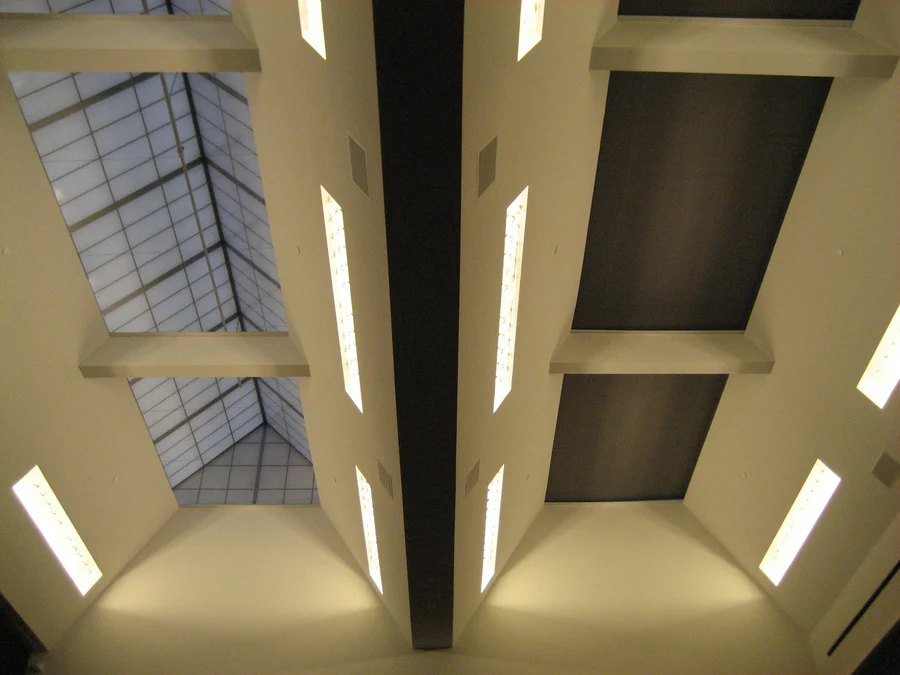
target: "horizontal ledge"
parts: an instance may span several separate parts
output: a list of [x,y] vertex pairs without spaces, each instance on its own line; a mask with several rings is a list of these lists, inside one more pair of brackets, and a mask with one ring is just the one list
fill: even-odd
[[98,72],[247,72],[260,70],[259,54],[255,44],[237,28],[230,17],[214,16],[72,15],[68,14],[0,14],[0,68],[7,71]]
[[716,331],[573,331],[561,344],[551,359],[550,373],[557,374],[766,374],[772,371],[774,360],[745,337],[743,332]]
[[306,357],[286,333],[257,333],[218,332],[210,333],[112,333],[106,342],[81,362],[79,368],[85,378],[132,377],[308,377],[310,372]]
[[596,70],[838,77],[853,76],[891,78],[899,57],[883,46],[854,31],[849,21],[821,21],[660,17],[619,17],[617,21],[595,41],[591,58],[591,69]]

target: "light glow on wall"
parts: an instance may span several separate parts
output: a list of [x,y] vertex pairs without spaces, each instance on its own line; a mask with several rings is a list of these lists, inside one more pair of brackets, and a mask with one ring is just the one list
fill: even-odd
[[357,466],[356,472],[363,527],[368,563],[370,577],[379,591],[383,593],[380,565],[378,553],[373,500],[371,487]]
[[522,262],[524,244],[528,191],[527,186],[507,209],[501,288],[500,313],[495,378],[494,410],[495,412],[511,390],[513,373],[517,320]]
[[485,590],[495,573],[499,531],[504,469],[504,464],[499,470],[488,486],[487,494],[482,578],[481,591]]
[[841,479],[822,462],[817,460],[759,566],[760,570],[777,586],[793,562],[830,500],[838,486]]
[[325,41],[321,0],[299,0],[299,9],[301,29],[301,34],[304,40],[309,44],[320,54],[323,59],[326,59]]
[[351,292],[343,216],[341,207],[322,186],[321,191],[334,300],[342,362],[345,390],[361,413],[363,408],[358,357],[351,296]]
[[898,307],[857,386],[859,390],[880,408],[884,407],[900,380],[900,307]]
[[542,30],[544,14],[545,0],[522,0],[521,4],[518,49],[518,60],[522,59],[531,49],[539,43],[542,38]]
[[81,594],[85,595],[103,575],[38,466],[34,466],[12,489],[50,548]]

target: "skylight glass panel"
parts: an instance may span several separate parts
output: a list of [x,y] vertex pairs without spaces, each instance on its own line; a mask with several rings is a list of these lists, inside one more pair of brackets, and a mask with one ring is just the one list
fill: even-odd
[[900,307],[898,307],[857,386],[861,392],[880,408],[884,407],[900,380]]
[[822,462],[817,460],[759,566],[760,570],[777,586],[785,575],[832,497],[839,484],[841,479]]
[[483,565],[481,591],[485,590],[495,573],[500,521],[504,468],[504,464],[490,482],[487,492],[483,557]]
[[85,595],[103,575],[58,499],[38,466],[34,466],[26,475],[13,486],[13,491],[52,551],[81,594]]
[[518,60],[522,59],[527,53],[539,43],[542,38],[542,34],[545,0],[522,0],[520,14],[518,49]]
[[527,186],[507,209],[501,287],[500,312],[495,377],[494,412],[511,391],[513,373],[517,320],[528,194]]
[[363,408],[358,358],[352,304],[349,271],[342,208],[322,186],[321,192],[332,281],[332,285],[342,361],[345,390],[361,413]]
[[356,473],[361,511],[363,527],[368,563],[370,577],[380,592],[383,592],[380,565],[378,553],[373,500],[371,486],[357,466]]
[[313,47],[318,54],[324,59],[326,59],[325,39],[323,21],[321,0],[299,0],[299,9],[301,28],[301,34],[304,40]]

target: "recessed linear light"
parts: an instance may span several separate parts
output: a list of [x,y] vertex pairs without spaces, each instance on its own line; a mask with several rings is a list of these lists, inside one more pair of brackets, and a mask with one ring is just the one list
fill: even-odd
[[13,486],[13,491],[59,561],[82,595],[86,594],[103,575],[38,466],[37,465]]
[[522,59],[542,38],[542,29],[544,14],[545,0],[522,0],[520,15],[518,50],[518,60]]
[[326,59],[326,53],[323,20],[321,0],[299,0],[299,10],[302,38],[318,52],[323,59]]
[[859,390],[880,408],[884,407],[900,380],[900,307],[898,307],[867,367],[857,386]]
[[495,381],[494,410],[495,412],[511,390],[513,370],[520,283],[525,231],[528,190],[527,186],[507,209],[503,265]]
[[760,570],[777,586],[793,562],[830,500],[838,486],[841,479],[822,462],[817,460],[763,559],[759,566]]
[[363,412],[359,367],[351,297],[350,281],[342,210],[340,206],[322,186],[321,193],[331,271],[332,284],[342,361],[345,390],[360,411]]
[[370,576],[379,591],[383,593],[380,565],[378,552],[372,492],[370,485],[357,466],[356,471],[364,534]]
[[482,579],[481,586],[482,592],[486,589],[495,572],[500,520],[504,468],[505,464],[499,470],[488,486],[487,495]]

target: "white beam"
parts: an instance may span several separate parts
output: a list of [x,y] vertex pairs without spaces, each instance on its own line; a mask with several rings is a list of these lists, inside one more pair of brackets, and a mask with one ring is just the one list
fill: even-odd
[[571,333],[561,344],[551,359],[550,372],[556,374],[765,374],[772,371],[774,360],[745,337],[743,332],[719,331],[577,331]]
[[121,333],[110,335],[109,339],[79,364],[82,374],[88,378],[123,377],[305,377],[311,373],[305,356],[286,333],[186,333]]
[[897,54],[853,30],[851,22],[828,21],[688,18],[673,17],[619,17],[609,30],[598,36],[592,51],[591,70],[777,75],[781,76],[874,77],[891,78],[898,60]]
[[260,64],[257,46],[237,28],[229,17],[110,15],[0,14],[0,70],[13,71],[162,72],[235,72],[260,71]]

